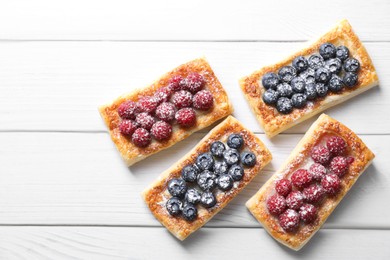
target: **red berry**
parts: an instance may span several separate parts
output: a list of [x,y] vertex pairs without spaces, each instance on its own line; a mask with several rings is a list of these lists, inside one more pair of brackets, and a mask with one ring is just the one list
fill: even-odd
[[325,192],[325,191],[321,185],[316,184],[312,184],[312,185],[308,187],[303,190],[303,195],[306,201],[310,203],[318,203],[324,198]]
[[317,217],[317,210],[315,206],[311,204],[306,204],[302,206],[299,211],[300,218],[304,223],[308,224],[313,222]]
[[348,163],[346,158],[341,156],[335,156],[331,161],[329,167],[331,172],[335,174],[339,177],[341,177],[347,172],[349,164]]
[[151,133],[153,137],[157,140],[161,141],[162,140],[168,139],[171,137],[172,133],[172,126],[169,124],[163,121],[158,121],[152,126],[151,131]]
[[290,192],[286,198],[286,203],[288,207],[295,210],[299,210],[299,208],[303,205],[304,199],[304,197],[300,191],[295,190],[291,192]]
[[133,120],[129,120],[125,119],[121,121],[119,125],[119,129],[121,133],[122,134],[131,137],[134,132],[137,128],[137,125]]
[[170,87],[173,91],[177,91],[185,89],[187,85],[186,81],[182,76],[178,75],[177,76],[173,76],[169,81],[169,85]]
[[137,104],[135,102],[131,101],[126,101],[122,103],[121,103],[117,110],[120,117],[124,119],[135,119],[136,115],[138,112]]
[[277,181],[276,180],[275,189],[277,192],[279,194],[285,197],[286,196],[289,194],[292,189],[292,185],[290,181],[287,179],[281,179]]
[[307,170],[303,169],[299,169],[293,173],[291,177],[292,184],[296,187],[300,189],[301,189],[308,186],[312,181],[312,176]]
[[194,95],[193,100],[193,104],[194,108],[205,111],[209,110],[213,105],[213,100],[214,102],[213,96],[211,92],[207,90],[201,90]]
[[137,102],[137,106],[140,111],[140,112],[144,112],[151,113],[157,108],[158,104],[157,99],[154,97],[147,96],[142,98]]
[[347,160],[347,162],[349,165],[353,163],[355,159],[354,157],[350,156],[346,158]]
[[196,124],[196,114],[193,108],[183,108],[179,110],[178,110],[175,115],[175,118],[178,124],[183,127],[190,127]]
[[329,162],[330,158],[330,153],[328,149],[325,146],[319,145],[315,147],[314,147],[311,152],[311,156],[314,161],[323,165],[325,165]]
[[170,122],[174,119],[176,110],[175,106],[172,103],[168,102],[164,102],[158,106],[155,112],[156,117],[161,120],[168,122]]
[[147,129],[145,130],[150,130],[154,123],[155,123],[155,119],[152,116],[145,112],[141,113],[136,116],[136,123],[142,128]]
[[172,97],[172,101],[175,106],[179,109],[181,108],[188,107],[192,106],[192,94],[189,92],[184,90],[180,90],[180,91],[175,92]]
[[327,147],[332,155],[335,156],[341,155],[345,152],[347,148],[347,144],[346,143],[341,137],[335,136],[331,136],[327,141],[326,143]]
[[339,191],[341,187],[341,183],[339,177],[335,174],[331,174],[327,175],[322,179],[321,184],[325,192],[330,195],[335,195]]
[[275,215],[277,216],[284,212],[286,208],[286,202],[284,197],[277,194],[275,194],[268,198],[267,203],[266,203],[268,211],[273,215]]
[[199,91],[203,88],[205,84],[205,80],[203,76],[198,73],[194,72],[195,73],[190,73],[187,77],[187,91],[188,89],[191,93],[195,93]]
[[315,163],[311,165],[309,169],[309,172],[312,176],[315,181],[321,181],[321,179],[325,176],[327,172],[325,167],[322,165],[318,163]]
[[159,89],[155,92],[154,96],[157,102],[158,103],[167,102],[172,93],[172,91],[170,87],[164,87]]
[[143,128],[140,128],[136,129],[132,136],[132,141],[136,146],[141,147],[145,147],[149,145],[151,141],[151,136],[147,130]]
[[279,216],[279,222],[281,227],[287,232],[292,232],[296,231],[299,226],[299,223],[300,219],[299,215],[296,211],[291,209],[287,209],[284,213]]

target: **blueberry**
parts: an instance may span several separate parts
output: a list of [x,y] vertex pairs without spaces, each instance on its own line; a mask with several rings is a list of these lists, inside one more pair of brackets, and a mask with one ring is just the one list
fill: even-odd
[[327,83],[329,80],[331,76],[331,74],[329,70],[325,67],[319,67],[315,72],[315,76],[316,82],[323,83]]
[[291,82],[291,86],[293,91],[297,93],[303,93],[305,89],[305,85],[306,86],[305,80],[300,77],[295,77]]
[[184,180],[188,182],[195,182],[198,174],[200,172],[197,166],[195,165],[188,165],[184,167],[181,172],[181,175]]
[[278,111],[279,112],[283,114],[289,114],[293,109],[292,102],[289,98],[285,97],[282,97],[278,99],[276,107]]
[[320,46],[319,51],[320,55],[326,60],[332,58],[334,58],[336,54],[336,49],[334,45],[330,43],[325,43]]
[[326,61],[326,68],[328,68],[331,74],[337,74],[341,71],[342,65],[342,61],[338,58],[333,58]]
[[315,55],[311,55],[308,60],[309,66],[311,68],[315,70],[317,70],[319,68],[324,66],[325,64],[323,57],[317,54],[313,54]]
[[296,69],[294,67],[290,66],[285,66],[280,69],[279,69],[278,73],[280,80],[288,83],[296,76]]
[[293,95],[293,90],[291,86],[292,85],[288,85],[290,84],[284,82],[284,83],[279,84],[277,87],[277,92],[278,92],[280,97],[291,97],[292,93]]
[[224,174],[228,172],[229,168],[229,165],[224,161],[216,161],[213,168],[215,174],[218,175]]
[[309,83],[311,84],[307,84],[305,88],[305,94],[308,100],[314,100],[317,96],[316,88],[315,83]]
[[218,158],[222,158],[224,152],[226,148],[224,144],[225,143],[219,142],[221,141],[216,141],[211,144],[210,150],[211,154]]
[[277,74],[270,72],[271,73],[266,73],[262,78],[262,85],[263,85],[265,89],[276,89],[276,87],[279,83],[279,78]]
[[340,59],[342,61],[346,60],[349,56],[349,49],[347,47],[343,46],[338,46],[336,50],[336,57]]
[[342,79],[338,76],[337,75],[333,75],[328,84],[328,87],[331,92],[338,92],[342,90],[344,86],[343,83]]
[[279,97],[279,92],[272,89],[267,89],[263,94],[262,98],[265,104],[266,103],[268,105],[272,105],[276,104],[277,100]]
[[309,68],[305,71],[303,72],[298,76],[303,79],[304,79],[304,80],[306,84],[315,83],[315,70],[311,68]]
[[230,167],[228,174],[236,181],[240,181],[243,177],[244,173],[244,171],[243,167],[237,164],[234,165]]
[[203,153],[198,156],[196,160],[196,164],[200,170],[211,170],[214,164],[214,160],[212,155],[209,153]]
[[322,83],[316,83],[315,88],[316,88],[317,96],[319,97],[323,97],[327,95],[328,91],[328,86]]
[[344,70],[347,72],[357,72],[359,70],[360,66],[360,64],[358,60],[354,58],[349,58],[344,61]]
[[201,192],[196,189],[188,189],[185,195],[185,201],[194,204],[196,204],[200,202],[201,194]]
[[306,58],[302,56],[300,56],[296,57],[293,61],[292,64],[297,71],[298,73],[304,71],[308,68],[308,62]]
[[205,191],[214,189],[216,185],[216,175],[212,172],[208,170],[206,170],[204,171],[198,175],[197,180],[197,182],[200,188]]
[[238,163],[239,161],[239,154],[238,150],[234,149],[229,149],[225,151],[223,156],[225,161],[228,165],[232,165]]
[[222,174],[224,175],[219,176],[217,180],[217,185],[219,189],[223,191],[227,191],[231,189],[233,186],[233,182],[234,182],[231,176],[227,174]]
[[291,100],[292,102],[293,107],[297,108],[301,108],[305,107],[307,102],[307,98],[305,94],[299,93],[293,95]]
[[171,179],[168,183],[168,190],[169,192],[172,196],[182,198],[185,194],[187,190],[187,186],[186,183],[183,179]]
[[216,205],[217,202],[215,197],[212,192],[204,192],[201,197],[201,204],[206,208],[210,208]]
[[244,143],[244,141],[241,135],[239,134],[230,134],[227,141],[227,145],[231,148],[237,149],[241,149]]
[[243,152],[241,155],[241,161],[243,165],[249,167],[253,167],[256,163],[256,157],[254,153],[250,152]]
[[358,79],[358,77],[356,73],[348,72],[347,72],[344,77],[343,80],[344,84],[348,87],[350,88],[354,87],[357,83]]
[[197,217],[198,213],[197,209],[194,204],[188,203],[183,207],[182,212],[182,214],[183,218],[187,221],[194,221]]
[[182,208],[182,203],[179,198],[175,197],[171,197],[166,203],[166,208],[169,214],[173,216],[177,216],[181,212]]

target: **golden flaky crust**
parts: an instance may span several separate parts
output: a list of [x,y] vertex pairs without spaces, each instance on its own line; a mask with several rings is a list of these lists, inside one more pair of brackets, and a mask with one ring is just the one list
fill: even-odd
[[[243,92],[259,122],[266,134],[270,138],[303,121],[321,112],[371,88],[378,85],[378,78],[373,64],[365,48],[357,36],[353,31],[351,26],[347,20],[342,20],[332,29],[313,43],[285,59],[273,65],[267,66],[240,80],[240,85]],[[324,98],[318,99],[314,102],[309,102],[305,109],[294,109],[294,111],[286,115],[279,113],[274,107],[266,105],[261,98],[264,91],[261,81],[262,76],[269,72],[276,72],[282,67],[291,64],[293,59],[300,55],[305,56],[310,55],[318,51],[320,45],[326,42],[334,43],[336,46],[343,45],[349,48],[351,57],[355,58],[360,61],[361,67],[358,76],[358,81],[357,86],[351,89],[345,89],[339,94],[330,93]]]
[[[323,225],[326,220],[374,158],[375,156],[356,134],[339,122],[323,114],[313,124],[302,139],[298,144],[282,167],[273,175],[251,199],[247,201],[246,205],[252,214],[275,239],[281,243],[295,250],[302,248],[319,229]],[[335,197],[326,197],[318,209],[318,217],[315,222],[311,224],[301,225],[296,233],[286,233],[280,226],[276,217],[269,214],[266,205],[267,198],[274,193],[275,181],[283,178],[287,178],[296,170],[305,166],[308,162],[312,148],[320,142],[322,138],[328,135],[337,135],[343,138],[346,142],[348,146],[348,153],[355,158],[354,162],[349,166],[349,170],[341,179],[341,190]]]
[[[271,154],[261,141],[249,130],[242,125],[238,120],[230,116],[213,129],[187,154],[179,161],[167,170],[161,174],[161,176],[144,191],[142,195],[146,203],[156,218],[174,235],[179,239],[183,240],[202,226],[230,202],[259,172],[259,171],[269,163],[272,158]],[[170,216],[165,207],[165,203],[170,197],[167,186],[168,181],[174,178],[180,177],[182,168],[195,162],[197,156],[202,153],[209,151],[210,145],[215,141],[226,141],[228,136],[233,133],[241,133],[245,143],[244,150],[249,149],[256,155],[257,161],[254,167],[245,169],[244,178],[240,181],[235,183],[233,188],[227,192],[222,192],[218,191],[216,194],[217,200],[217,205],[209,209],[198,207],[198,218],[192,222],[186,222],[183,218]]]
[[[136,90],[131,93],[120,97],[110,104],[99,107],[100,113],[109,130],[111,138],[116,146],[125,162],[129,166],[147,157],[171,146],[184,139],[193,133],[208,126],[232,113],[233,109],[226,93],[207,61],[203,58],[199,58],[191,61],[176,68],[162,76],[152,84],[144,88]],[[136,101],[145,96],[151,96],[159,89],[168,85],[168,82],[171,77],[178,75],[185,77],[192,72],[197,72],[204,76],[206,83],[205,89],[209,90],[213,94],[214,100],[214,105],[212,109],[206,112],[196,111],[197,115],[197,121],[196,125],[190,128],[181,128],[174,124],[172,136],[169,140],[159,142],[155,140],[147,147],[143,148],[137,147],[127,138],[120,134],[118,127],[120,120],[117,109],[122,102],[129,100]]]

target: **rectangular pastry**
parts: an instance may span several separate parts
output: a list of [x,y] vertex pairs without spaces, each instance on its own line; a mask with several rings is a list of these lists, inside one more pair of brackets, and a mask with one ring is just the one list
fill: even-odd
[[165,74],[149,86],[136,90],[129,94],[121,96],[112,103],[99,108],[100,113],[108,129],[112,140],[116,146],[125,162],[129,166],[147,157],[171,146],[187,137],[193,133],[208,126],[232,113],[233,109],[226,93],[207,61],[203,58],[199,58],[182,65]]
[[272,237],[281,243],[295,250],[302,248],[319,229],[372,161],[375,156],[356,134],[339,122],[326,115],[322,114],[310,128],[292,152],[288,159],[282,166],[261,188],[251,199],[247,201],[246,205],[255,218],[259,221]]
[[253,112],[266,134],[270,138],[303,121],[325,110],[378,85],[378,78],[373,64],[364,46],[352,29],[347,20],[342,20],[331,30],[305,48],[277,63],[265,67],[240,80],[240,86]]
[[178,239],[183,240],[205,224],[231,201],[270,161],[272,157],[270,152],[254,134],[233,117],[230,116],[209,132],[188,154],[167,170],[149,187],[142,194],[147,205],[156,218]]

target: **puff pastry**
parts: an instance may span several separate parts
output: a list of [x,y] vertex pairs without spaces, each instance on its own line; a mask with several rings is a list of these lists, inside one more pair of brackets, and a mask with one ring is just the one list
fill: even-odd
[[[238,120],[230,116],[213,129],[187,154],[179,161],[167,170],[161,174],[161,176],[144,191],[142,195],[147,205],[156,218],[175,236],[182,241],[202,226],[229,203],[259,172],[264,167],[269,163],[272,158],[271,154],[261,141],[249,130],[242,125]],[[167,187],[168,181],[174,178],[180,177],[181,169],[185,166],[195,162],[197,155],[209,151],[211,143],[215,141],[226,141],[227,137],[233,133],[239,133],[243,137],[245,145],[243,149],[250,149],[256,156],[256,164],[251,168],[245,168],[244,176],[242,180],[234,183],[233,187],[229,192],[216,191],[217,204],[213,207],[208,209],[201,207],[198,208],[198,218],[192,222],[186,222],[183,218],[170,216],[165,207],[165,203],[170,197]]]
[[[246,206],[253,215],[263,226],[274,239],[288,247],[295,250],[302,248],[319,229],[360,176],[373,160],[375,156],[356,134],[339,122],[324,114],[322,114],[306,133],[283,165],[262,187],[251,199],[247,201]],[[338,136],[344,139],[347,144],[348,153],[356,159],[349,166],[347,173],[341,179],[341,190],[334,196],[329,196],[324,199],[317,210],[318,215],[316,220],[310,224],[300,225],[298,229],[295,233],[289,233],[284,231],[280,226],[277,218],[269,213],[266,206],[266,200],[274,191],[275,185],[275,181],[290,176],[296,170],[300,168],[304,168],[310,160],[310,153],[313,147],[319,143],[323,137],[330,134]]]
[[[129,166],[147,157],[171,146],[184,139],[193,133],[210,125],[218,120],[223,118],[232,113],[233,108],[225,91],[208,63],[205,58],[200,58],[191,61],[178,67],[167,73],[150,85],[144,88],[133,91],[132,93],[121,96],[110,104],[99,107],[99,111],[109,131],[111,138],[125,162]],[[136,102],[141,98],[145,96],[151,96],[159,89],[167,85],[169,80],[173,76],[179,76],[186,77],[190,72],[195,72],[202,74],[206,82],[206,89],[212,93],[214,98],[214,107],[209,111],[197,111],[197,121],[196,125],[190,128],[181,128],[174,124],[172,136],[168,141],[159,141],[153,140],[151,144],[143,148],[138,147],[120,133],[118,127],[120,120],[117,110],[120,104],[129,100]]]
[[[240,86],[256,117],[268,137],[270,138],[303,121],[327,109],[353,97],[377,85],[378,85],[378,77],[373,64],[364,46],[352,29],[347,20],[342,20],[332,29],[307,47],[302,49],[294,54],[279,62],[256,71],[250,75],[242,78],[239,82]],[[351,56],[360,61],[361,67],[358,77],[358,83],[353,89],[344,89],[340,94],[329,93],[325,98],[319,99],[314,102],[309,102],[305,108],[295,110],[287,115],[279,113],[274,107],[266,105],[261,97],[265,90],[261,82],[262,76],[269,72],[274,72],[284,66],[291,64],[294,58],[298,56],[308,56],[318,51],[320,44],[328,42],[338,45],[343,45],[349,48]]]

